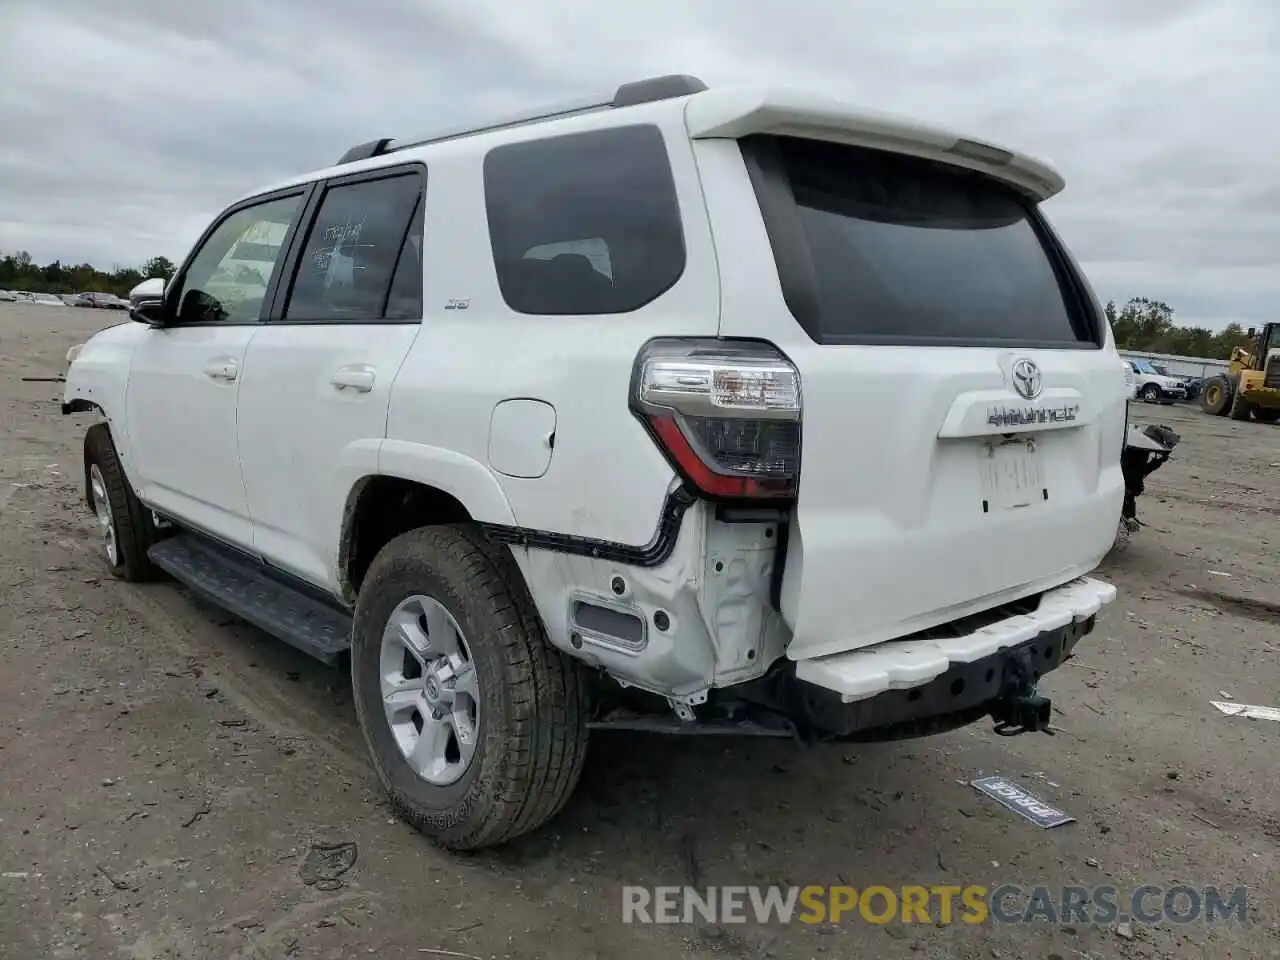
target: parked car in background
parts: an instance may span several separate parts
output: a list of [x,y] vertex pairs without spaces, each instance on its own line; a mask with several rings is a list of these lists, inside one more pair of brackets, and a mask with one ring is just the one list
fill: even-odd
[[1203,388],[1203,378],[1187,376],[1172,373],[1163,363],[1152,361],[1151,366],[1159,373],[1175,380],[1182,384],[1187,393],[1186,400],[1195,400],[1200,394]]
[[79,295],[75,306],[105,309],[128,309],[128,303],[115,295],[110,293],[94,292],[86,292]]
[[67,306],[76,306],[79,299],[78,295],[70,294],[59,295],[59,299]]
[[0,290],[0,302],[15,302],[18,298],[8,291]]
[[60,307],[65,306],[62,300],[56,295],[48,293],[36,293],[31,295],[31,302],[43,306]]
[[22,291],[18,291],[10,291],[17,302],[32,302],[34,296],[30,292]]
[[1136,397],[1146,402],[1172,403],[1178,401],[1186,400],[1188,395],[1186,387],[1177,379],[1169,375],[1160,373],[1150,361],[1144,358],[1126,358],[1125,363],[1133,370],[1136,381]]

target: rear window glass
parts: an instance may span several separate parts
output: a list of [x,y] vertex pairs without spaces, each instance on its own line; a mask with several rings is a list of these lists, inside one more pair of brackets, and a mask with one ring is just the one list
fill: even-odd
[[652,125],[634,125],[511,144],[493,149],[484,160],[485,195],[492,248],[501,293],[510,308],[520,313],[551,315],[613,314],[634,311],[657,298],[677,282],[686,265],[683,231],[671,168],[661,132]]
[[942,341],[957,343],[1075,344],[1092,339],[1092,325],[1072,311],[1029,204],[1010,188],[974,173],[912,157],[820,141],[778,137],[776,159],[794,194],[800,236],[812,266],[807,299],[815,314],[806,325],[820,342],[889,342]]

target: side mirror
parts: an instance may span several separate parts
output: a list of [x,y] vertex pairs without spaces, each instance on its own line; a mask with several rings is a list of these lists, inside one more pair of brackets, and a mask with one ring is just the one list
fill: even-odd
[[164,300],[148,300],[140,301],[130,306],[129,314],[132,320],[143,323],[155,328],[164,327],[169,323],[170,317]]

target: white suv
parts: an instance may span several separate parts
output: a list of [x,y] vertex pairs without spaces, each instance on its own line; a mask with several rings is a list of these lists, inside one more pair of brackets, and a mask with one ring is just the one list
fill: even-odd
[[1187,399],[1187,388],[1182,380],[1162,372],[1150,361],[1144,358],[1124,358],[1124,362],[1127,366],[1132,383],[1133,397],[1147,402],[1167,404]]
[[1002,734],[1047,728],[1051,708],[1035,682],[1065,659],[1115,589],[1088,576],[1112,544],[1121,509],[1126,383],[1110,330],[1082,273],[1038,209],[1063,183],[1050,166],[998,147],[815,96],[771,90],[709,90],[692,77],[665,77],[625,85],[605,100],[402,144],[381,140],[354,148],[337,165],[246,196],[216,218],[163,293],[81,347],[69,369],[64,410],[102,413],[85,438],[86,483],[117,575],[140,580],[160,568],[244,618],[329,662],[349,656],[356,706],[375,768],[401,814],[450,848],[497,844],[547,821],[572,792],[593,726],[875,740],[940,732],[990,715]]

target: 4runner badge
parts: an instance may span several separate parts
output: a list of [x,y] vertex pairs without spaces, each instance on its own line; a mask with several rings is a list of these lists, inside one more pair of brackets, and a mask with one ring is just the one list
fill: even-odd
[[1037,365],[1031,360],[1021,357],[1012,364],[1012,379],[1014,388],[1019,395],[1028,400],[1035,399],[1042,391],[1042,375]]
[[1001,406],[988,408],[987,424],[996,427],[1009,427],[1042,424],[1068,423],[1077,420],[1080,408],[1080,404],[1065,404],[1054,408],[1031,407],[1015,408]]

